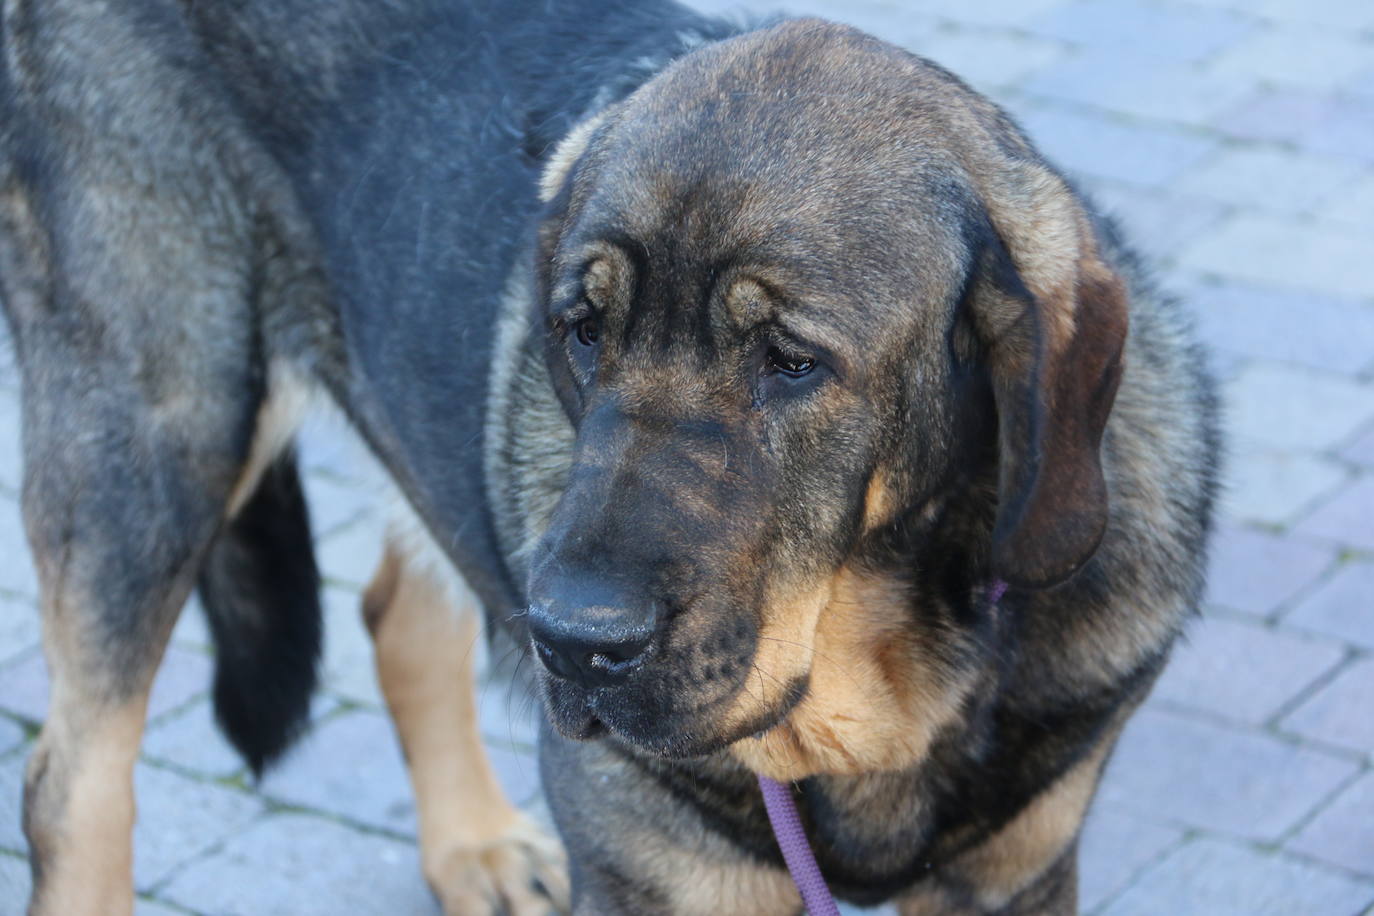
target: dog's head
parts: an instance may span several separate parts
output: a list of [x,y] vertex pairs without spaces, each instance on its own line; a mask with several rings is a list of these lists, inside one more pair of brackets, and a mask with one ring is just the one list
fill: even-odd
[[941,647],[921,635],[900,568],[918,559],[922,540],[956,499],[984,507],[968,548],[970,573],[1035,588],[1062,582],[1092,555],[1104,531],[1107,504],[1098,446],[1118,382],[1126,316],[1121,283],[1100,257],[1093,229],[1079,201],[998,109],[937,67],[848,28],[804,19],[698,50],[568,138],[548,168],[539,265],[549,371],[577,434],[567,489],[531,562],[530,622],[553,722],[568,735],[588,735],[601,724],[643,750],[670,755],[700,754],[773,729],[814,689],[822,631],[868,627],[868,646],[895,666],[932,664]]

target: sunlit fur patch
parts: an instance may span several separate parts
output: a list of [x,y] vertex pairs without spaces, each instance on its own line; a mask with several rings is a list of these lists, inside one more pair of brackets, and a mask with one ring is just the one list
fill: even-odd
[[911,626],[911,598],[905,585],[894,578],[843,567],[830,579],[785,601],[770,601],[754,662],[755,669],[728,719],[743,722],[778,701],[784,685],[805,676],[807,693],[784,720],[762,734],[733,743],[732,754],[753,771],[781,781],[796,780],[819,774],[856,774],[903,769],[923,759],[937,730],[955,719],[975,679],[971,671],[959,673],[946,662],[951,635]]

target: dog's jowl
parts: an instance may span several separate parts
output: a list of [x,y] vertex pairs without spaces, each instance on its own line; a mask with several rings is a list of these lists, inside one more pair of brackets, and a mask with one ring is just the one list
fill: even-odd
[[[768,827],[756,776],[790,782],[822,870],[837,895],[861,905],[893,900],[903,913],[1072,913],[1076,904],[1076,839],[1105,760],[1199,598],[1218,452],[1212,390],[1176,305],[1156,292],[1115,232],[997,107],[937,66],[853,29],[806,18],[748,30],[657,0],[174,3],[170,0],[5,2],[0,27],[0,289],[23,375],[24,522],[39,572],[53,709],[28,767],[24,805],[37,916],[131,912],[132,775],[152,678],[182,604],[198,587],[218,646],[215,698],[221,725],[256,770],[272,762],[301,728],[314,684],[321,625],[308,517],[290,446],[300,406],[315,394],[338,405],[394,480],[408,511],[363,602],[384,690],[417,792],[424,873],[446,913],[798,913],[801,905]],[[504,798],[480,747],[467,652],[481,608],[495,637],[529,653],[546,711],[540,767],[563,849]]]

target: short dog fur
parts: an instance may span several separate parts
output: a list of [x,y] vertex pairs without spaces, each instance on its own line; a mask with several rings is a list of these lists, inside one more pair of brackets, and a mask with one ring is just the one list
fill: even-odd
[[[39,574],[52,707],[27,771],[25,821],[34,875],[33,915],[131,912],[132,775],[150,683],[180,608],[198,585],[218,647],[214,701],[224,730],[257,771],[283,751],[306,717],[321,632],[309,519],[290,444],[304,394],[319,389],[341,407],[421,522],[392,540],[364,602],[379,674],[417,789],[424,872],[447,913],[798,913],[800,906],[766,822],[755,775],[791,781],[822,869],[838,896],[864,905],[892,899],[903,914],[1073,912],[1078,832],[1107,756],[1199,599],[1218,451],[1213,392],[1179,309],[1152,287],[1118,237],[998,108],[937,66],[847,27],[803,19],[747,30],[659,0],[176,3],[172,0],[4,0],[0,29],[0,287],[23,378],[24,519]],[[477,606],[535,662],[549,723],[540,740],[544,786],[569,861],[501,795],[477,739],[468,656]]]

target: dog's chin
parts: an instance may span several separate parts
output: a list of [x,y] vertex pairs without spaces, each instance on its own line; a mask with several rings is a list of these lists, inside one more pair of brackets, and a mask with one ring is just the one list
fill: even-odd
[[717,722],[734,699],[732,694],[698,708],[681,709],[659,701],[632,687],[588,689],[544,673],[540,678],[545,710],[552,727],[565,738],[582,741],[609,736],[636,752],[666,759],[682,759],[705,756],[719,751],[744,738],[767,731],[783,720],[794,705],[798,692],[790,690],[788,702],[778,709],[762,713],[748,722],[725,729]]

